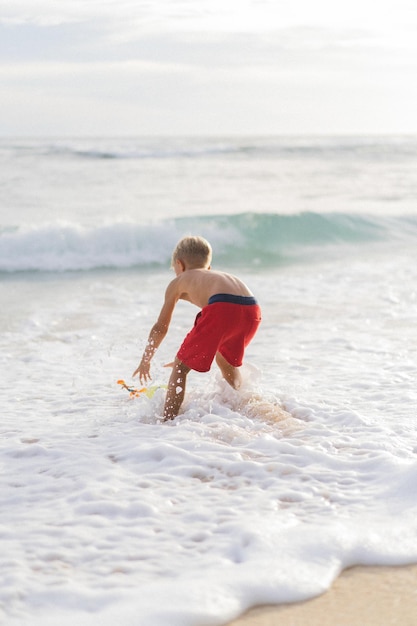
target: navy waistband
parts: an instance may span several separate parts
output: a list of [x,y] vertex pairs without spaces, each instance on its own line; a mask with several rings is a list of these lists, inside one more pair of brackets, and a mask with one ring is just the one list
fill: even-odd
[[231,303],[243,305],[254,305],[258,304],[256,298],[252,296],[243,296],[231,294],[224,294],[220,293],[214,295],[209,298],[208,303],[209,305],[214,303],[221,302]]

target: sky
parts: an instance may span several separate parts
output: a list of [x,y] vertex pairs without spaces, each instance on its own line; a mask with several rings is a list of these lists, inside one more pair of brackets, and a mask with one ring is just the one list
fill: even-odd
[[345,134],[417,133],[417,5],[415,0],[25,0],[0,0],[0,137],[75,136],[208,135]]

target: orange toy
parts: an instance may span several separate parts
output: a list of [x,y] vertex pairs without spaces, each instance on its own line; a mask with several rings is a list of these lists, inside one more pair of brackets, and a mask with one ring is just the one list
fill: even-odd
[[131,387],[130,387],[126,384],[124,380],[119,380],[116,382],[129,392],[130,397],[138,397],[141,393],[145,393],[148,389],[145,387],[138,389]]
[[127,385],[124,380],[118,380],[116,384],[122,385],[120,386],[128,391],[131,398],[138,397],[142,394],[146,395],[148,398],[152,398],[157,389],[166,388],[165,386],[159,386],[143,387],[139,389],[132,387]]

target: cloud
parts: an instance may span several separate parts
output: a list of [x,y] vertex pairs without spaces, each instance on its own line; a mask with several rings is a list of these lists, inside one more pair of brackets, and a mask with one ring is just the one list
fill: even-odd
[[[108,133],[176,132],[250,132],[312,131],[374,128],[376,118],[382,128],[398,128],[401,124],[415,126],[413,108],[417,108],[417,93],[409,87],[415,83],[416,61],[415,13],[410,0],[396,0],[382,0],[376,8],[373,0],[352,0],[342,6],[330,0],[204,0],[3,0],[0,24],[0,133],[13,134]],[[404,102],[408,102],[407,116],[403,115]]]
[[162,29],[187,30],[191,29],[207,32],[265,32],[279,28],[301,25],[353,28],[359,26],[366,28],[379,28],[383,25],[407,24],[414,19],[414,25],[416,21],[414,0],[379,0],[377,8],[372,0],[350,0],[346,3],[336,3],[332,0],[294,0],[290,2],[283,0],[64,0],[3,0],[0,21],[11,23],[31,23],[43,25],[54,25],[66,23],[101,20],[115,22],[116,29],[123,22],[126,26],[129,21],[137,26]]
[[61,0],[57,3],[53,0],[3,0],[2,12],[0,19],[3,23],[16,24],[29,23],[46,26],[56,25],[65,23],[80,22],[105,18],[111,18],[117,15],[126,15],[129,11],[134,15],[146,14],[146,2],[126,0],[92,0]]
[[168,73],[172,74],[181,73],[189,71],[191,66],[175,64],[168,64],[135,60],[130,61],[116,62],[89,62],[80,64],[75,62],[31,62],[8,64],[0,64],[0,75],[3,80],[19,81],[22,79],[41,79],[41,78],[57,80],[61,77],[64,81],[67,76],[89,76],[108,74],[112,75],[121,73],[128,74],[164,74]]
[[0,18],[1,22],[14,24],[29,23],[45,26],[91,21],[112,24],[117,31],[122,26],[130,27],[133,23],[134,28],[156,30],[184,29],[193,28],[199,23],[200,28],[210,29],[214,23],[228,16],[230,20],[238,9],[238,15],[245,11],[246,0],[241,0],[240,4],[232,0],[221,2],[217,0],[201,0],[197,3],[193,0],[58,0],[3,0],[2,12]]
[[176,62],[184,62],[185,55],[193,62],[210,58],[214,62],[224,54],[222,63],[238,63],[239,56],[246,59],[252,51],[255,64],[263,57],[268,64],[268,51],[273,58],[279,49],[311,51],[326,47],[329,51],[338,47],[367,48],[416,49],[416,13],[410,0],[379,0],[377,10],[373,0],[350,0],[342,5],[331,0],[229,0],[106,0],[3,0],[0,18],[0,53],[2,58],[22,58],[27,50],[27,58],[60,59],[67,60],[77,58],[82,61],[136,58],[159,60],[173,56]]

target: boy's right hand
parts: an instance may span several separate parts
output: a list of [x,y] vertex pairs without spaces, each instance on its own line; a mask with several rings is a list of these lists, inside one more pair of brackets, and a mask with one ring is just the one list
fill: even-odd
[[151,380],[150,369],[150,362],[146,362],[141,361],[141,362],[134,372],[132,376],[133,377],[134,377],[139,374],[139,379],[142,385],[143,384],[144,384]]

